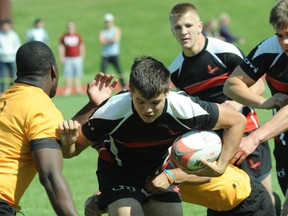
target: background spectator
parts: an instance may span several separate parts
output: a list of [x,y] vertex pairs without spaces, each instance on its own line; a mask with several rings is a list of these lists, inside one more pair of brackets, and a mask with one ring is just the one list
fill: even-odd
[[117,26],[114,23],[114,16],[110,13],[104,14],[104,18],[105,26],[100,32],[99,37],[100,44],[103,46],[102,47],[101,72],[106,73],[108,64],[112,64],[118,74],[120,83],[123,89],[126,87],[123,76],[122,75],[122,70],[120,66],[119,59],[120,51],[121,29]]
[[49,40],[49,36],[47,32],[44,28],[45,23],[44,22],[42,19],[37,18],[34,22],[33,27],[26,32],[26,40],[27,42],[32,41],[40,41],[48,45]]
[[72,21],[67,22],[67,32],[62,35],[60,39],[59,48],[59,52],[60,60],[63,65],[63,69],[65,82],[65,90],[64,94],[68,96],[72,93],[72,88],[73,80],[77,94],[82,94],[81,79],[83,75],[83,61],[85,54],[85,46],[82,38],[80,34],[76,32],[76,24]]
[[209,37],[213,37],[220,38],[219,31],[219,24],[217,19],[213,18],[212,18],[208,20],[203,23],[203,28],[202,32],[204,36]]
[[[4,19],[0,21],[0,94],[2,94],[6,88],[6,84],[8,83],[12,85],[16,76],[16,68],[15,59],[16,53],[21,44],[20,39],[18,35],[12,28],[12,24],[10,19]],[[7,70],[9,75],[9,79],[7,82],[7,74]]]
[[230,15],[226,13],[222,13],[220,16],[219,22],[220,24],[219,32],[221,37],[227,42],[232,43],[239,43],[241,45],[245,44],[245,42],[246,42],[244,38],[239,38],[230,31],[229,26],[231,22],[231,20]]

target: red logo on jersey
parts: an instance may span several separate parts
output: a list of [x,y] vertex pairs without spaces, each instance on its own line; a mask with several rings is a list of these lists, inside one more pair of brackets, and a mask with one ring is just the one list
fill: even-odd
[[255,169],[256,171],[257,167],[259,167],[261,164],[261,162],[259,162],[253,163],[255,162],[251,159],[249,159],[250,168],[253,169]]
[[179,132],[175,131],[171,130],[172,129],[168,129],[169,134],[172,135],[178,135],[182,133],[181,131],[177,131]]
[[207,67],[209,75],[210,74],[215,74],[215,72],[219,70],[219,67],[212,68],[211,65],[208,64]]
[[178,193],[180,192],[180,190],[179,186],[175,186],[177,185],[173,186],[173,191],[174,191]]

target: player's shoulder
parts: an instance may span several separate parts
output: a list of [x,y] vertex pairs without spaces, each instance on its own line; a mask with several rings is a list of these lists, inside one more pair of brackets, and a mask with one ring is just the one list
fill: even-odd
[[111,97],[104,103],[94,112],[93,117],[98,118],[109,119],[113,120],[126,117],[132,114],[133,113],[132,109],[130,93],[128,91],[124,91],[122,92],[117,94]]
[[168,113],[172,113],[172,115],[179,117],[181,116],[185,118],[203,114],[207,114],[206,106],[201,102],[205,102],[198,99],[198,97],[194,97],[189,95],[183,91],[177,91],[179,92],[171,91],[170,92],[167,99],[168,101],[168,110],[167,108]]
[[266,39],[261,42],[257,47],[257,49],[263,52],[264,54],[264,52],[275,53],[281,53],[282,51],[282,49],[279,44],[278,39],[276,35],[273,35],[273,36]]
[[60,111],[55,104],[47,94],[39,88],[35,87],[32,93],[31,94],[31,106],[32,104],[36,112],[48,113],[46,115],[46,116],[51,114],[52,117],[53,115],[58,118],[59,116],[62,117],[62,115]]
[[236,54],[240,56],[242,56],[241,50],[236,46],[233,44],[222,40],[218,38],[208,37],[207,38],[208,41],[207,46],[207,51],[217,54],[218,53],[223,53],[227,54],[231,53]]
[[173,73],[180,68],[184,60],[184,57],[182,51],[181,51],[172,62],[169,66],[168,69],[171,72],[169,73]]

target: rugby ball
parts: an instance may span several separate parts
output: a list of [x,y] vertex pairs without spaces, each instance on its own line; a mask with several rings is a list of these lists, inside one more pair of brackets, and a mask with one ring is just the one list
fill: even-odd
[[220,154],[222,147],[222,142],[219,136],[213,131],[197,130],[193,130],[195,131],[190,131],[182,135],[175,140],[172,146],[171,151],[171,158],[174,163],[180,168],[184,170],[194,171],[203,168],[204,165],[200,162],[200,159],[205,159],[210,162],[217,160]]

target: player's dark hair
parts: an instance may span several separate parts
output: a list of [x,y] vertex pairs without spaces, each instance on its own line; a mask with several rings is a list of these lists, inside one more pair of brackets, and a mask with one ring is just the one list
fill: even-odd
[[176,4],[171,10],[169,14],[169,18],[175,17],[178,18],[182,16],[184,14],[189,11],[193,11],[198,17],[200,17],[199,13],[197,9],[193,4],[189,3],[178,3],[180,4]]
[[279,29],[286,27],[288,24],[288,0],[280,0],[272,9],[270,13],[269,23],[276,29],[281,28]]
[[57,67],[55,58],[53,53],[51,49],[45,44],[41,42],[37,41],[33,41],[26,43],[19,48],[16,54],[17,75],[18,79],[20,77],[28,76],[33,77],[38,77],[45,76],[52,66],[53,66]]
[[130,91],[132,92],[139,91],[143,97],[148,99],[161,94],[161,93],[165,93],[169,92],[170,86],[170,73],[163,63],[150,56],[143,56],[135,58],[135,59],[131,69],[129,84]]

